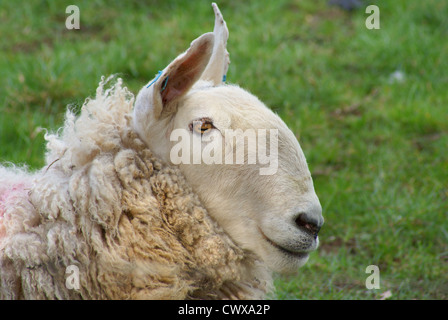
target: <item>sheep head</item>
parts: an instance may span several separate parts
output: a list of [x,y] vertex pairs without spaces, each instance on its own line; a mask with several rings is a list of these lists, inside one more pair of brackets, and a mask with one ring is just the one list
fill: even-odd
[[166,162],[179,167],[209,213],[239,246],[255,253],[275,271],[291,273],[306,262],[310,252],[317,248],[319,242],[317,234],[323,223],[322,211],[303,152],[295,136],[282,120],[253,95],[238,86],[225,84],[223,78],[226,74],[229,63],[229,57],[226,47],[228,32],[226,24],[217,6],[213,4],[215,15],[214,32],[204,34],[192,42],[190,48],[170,63],[157,77],[142,88],[137,97],[134,109],[133,122],[134,129],[154,153]]

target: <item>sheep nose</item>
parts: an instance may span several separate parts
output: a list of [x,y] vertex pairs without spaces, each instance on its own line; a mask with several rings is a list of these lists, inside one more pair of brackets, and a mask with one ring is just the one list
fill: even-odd
[[298,216],[295,220],[296,225],[301,229],[304,230],[314,236],[314,238],[317,238],[318,233],[320,230],[323,223],[320,218],[319,220],[315,217],[305,213],[302,213],[298,215]]

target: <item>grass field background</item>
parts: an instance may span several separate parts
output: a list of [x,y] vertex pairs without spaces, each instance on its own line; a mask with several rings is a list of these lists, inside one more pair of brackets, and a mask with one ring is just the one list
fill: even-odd
[[[365,27],[365,5],[351,13],[329,5],[326,0],[235,1],[218,1],[230,31],[228,47],[232,58],[227,81],[239,84],[256,95],[283,118],[297,136],[306,155],[326,222],[320,233],[321,247],[295,277],[276,276],[276,299],[380,299],[391,295],[388,299],[448,299],[448,7],[448,2],[436,0],[401,0],[371,1],[380,8],[380,30],[370,30]],[[79,107],[87,96],[93,96],[102,75],[118,74],[134,94],[201,34],[212,30],[214,20],[210,1],[31,1],[24,2],[2,1],[0,8],[0,162],[27,163],[32,170],[42,167],[45,148],[42,128],[54,130],[61,126],[67,105]],[[80,30],[66,30],[66,6],[74,4],[80,8]],[[368,290],[365,285],[367,265],[378,265],[380,272],[380,289]]]

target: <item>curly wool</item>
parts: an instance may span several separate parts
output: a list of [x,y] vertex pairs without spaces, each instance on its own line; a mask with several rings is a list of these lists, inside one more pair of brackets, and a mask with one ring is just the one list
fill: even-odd
[[[212,220],[177,168],[172,167],[158,160],[130,127],[134,97],[122,84],[120,78],[108,90],[104,87],[111,80],[102,78],[95,99],[85,101],[79,116],[68,110],[64,127],[58,134],[46,134],[47,145],[46,166],[32,175],[21,169],[0,167],[0,298],[6,299],[262,299],[272,286],[271,276],[265,265],[252,254],[238,247],[224,231]],[[79,289],[68,289],[66,268],[73,265],[79,268]]]

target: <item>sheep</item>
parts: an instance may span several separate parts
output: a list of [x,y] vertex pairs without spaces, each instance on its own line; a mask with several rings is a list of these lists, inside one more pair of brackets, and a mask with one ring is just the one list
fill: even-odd
[[[310,252],[317,249],[319,242],[317,235],[323,223],[322,211],[304,155],[295,136],[282,120],[257,98],[238,86],[224,82],[230,61],[227,50],[228,28],[217,5],[213,4],[215,23],[213,32],[205,33],[192,42],[188,50],[180,55],[141,89],[136,98],[124,87],[121,78],[102,78],[94,98],[86,100],[78,116],[68,109],[64,125],[58,132],[44,134],[47,141],[46,165],[38,172],[29,172],[26,168],[0,166],[0,299],[264,299],[273,289],[272,272],[291,273],[307,262]],[[230,129],[253,130],[261,142],[260,129],[275,129],[278,150],[269,149],[278,166],[274,174],[260,174],[261,163],[212,164],[184,162],[173,164],[171,149],[180,142],[172,140],[172,133],[178,128],[194,139],[200,139],[201,150],[213,145],[217,151],[230,145],[221,143]],[[246,161],[250,157],[249,150],[243,149]],[[227,150],[234,151],[240,139]],[[197,151],[189,144],[190,149],[192,154]]]

